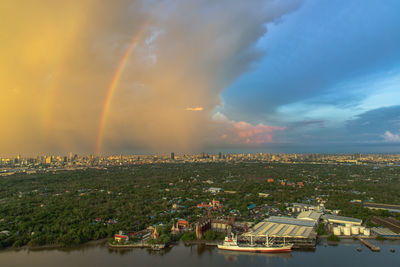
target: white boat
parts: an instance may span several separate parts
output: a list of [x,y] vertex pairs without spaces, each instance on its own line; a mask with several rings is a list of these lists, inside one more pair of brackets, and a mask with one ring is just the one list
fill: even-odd
[[218,245],[218,249],[236,251],[248,252],[271,253],[284,253],[291,252],[291,251],[293,244],[273,244],[269,242],[269,239],[267,235],[266,237],[266,241],[263,245],[259,245],[255,244],[253,240],[253,236],[250,236],[250,244],[240,244],[237,242],[237,238],[233,235],[229,236],[227,236],[224,241],[222,245]]

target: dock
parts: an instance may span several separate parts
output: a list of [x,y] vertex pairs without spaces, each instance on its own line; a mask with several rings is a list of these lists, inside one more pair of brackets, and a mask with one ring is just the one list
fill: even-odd
[[362,244],[363,244],[371,250],[371,251],[376,252],[380,252],[380,247],[374,245],[368,241],[364,239],[360,238],[358,238]]

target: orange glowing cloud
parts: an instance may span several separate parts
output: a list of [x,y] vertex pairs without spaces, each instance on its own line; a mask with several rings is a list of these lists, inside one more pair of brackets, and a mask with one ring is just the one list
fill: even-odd
[[202,111],[205,109],[202,107],[189,107],[184,109],[186,110],[184,111]]
[[260,0],[248,4],[240,0],[232,0],[215,3],[211,1],[134,1],[128,0],[108,1],[80,0],[58,1],[49,0],[33,1],[15,1],[7,0],[1,5],[0,44],[0,107],[2,130],[0,134],[0,156],[17,154],[30,155],[57,153],[134,153],[139,150],[155,152],[174,151],[188,152],[199,151],[207,145],[210,139],[221,140],[220,135],[227,134],[223,142],[258,144],[272,141],[274,132],[282,129],[261,124],[255,125],[244,122],[219,123],[212,119],[209,112],[221,103],[221,92],[263,54],[254,45],[266,32],[266,25],[297,8],[297,4]]
[[286,129],[285,127],[271,126],[265,125],[261,123],[257,125],[253,125],[244,121],[240,121],[233,124],[233,140],[239,143],[253,144],[257,144],[272,143],[273,133],[277,131],[281,131]]
[[273,142],[273,137],[275,132],[282,131],[286,129],[286,127],[273,126],[267,125],[260,123],[256,125],[252,125],[251,123],[240,121],[229,120],[226,116],[221,113],[217,112],[213,117],[214,121],[219,124],[219,129],[220,135],[220,139],[227,143],[231,144],[248,145],[260,145]]

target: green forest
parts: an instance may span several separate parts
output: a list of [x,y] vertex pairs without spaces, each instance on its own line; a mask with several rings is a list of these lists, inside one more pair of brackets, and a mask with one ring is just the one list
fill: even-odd
[[[349,203],[353,199],[383,203],[400,204],[400,167],[380,167],[355,165],[319,164],[242,163],[149,164],[115,167],[105,170],[93,169],[37,174],[19,174],[0,178],[0,231],[10,231],[0,235],[0,248],[11,247],[52,245],[63,246],[72,246],[95,240],[111,237],[118,231],[139,231],[151,225],[170,224],[179,218],[194,222],[208,213],[206,209],[198,208],[196,204],[218,200],[223,207],[212,211],[213,217],[234,216],[237,221],[248,221],[261,219],[248,206],[253,204],[259,207],[275,207],[283,211],[289,203],[296,202],[315,204],[317,198],[325,199],[327,209],[341,209],[340,215],[356,217],[367,221],[373,215],[389,216],[388,212],[367,210],[360,205]],[[221,193],[213,194],[207,190],[211,187],[222,188]],[[260,197],[258,193],[268,193],[268,197]],[[208,233],[207,239],[215,238],[213,233]],[[191,239],[193,234],[187,234],[184,238]],[[297,182],[302,182],[305,186],[298,186]],[[274,178],[273,182],[267,181]]]

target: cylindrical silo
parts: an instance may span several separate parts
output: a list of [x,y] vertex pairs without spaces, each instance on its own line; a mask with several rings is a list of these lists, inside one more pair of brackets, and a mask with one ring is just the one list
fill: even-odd
[[365,227],[364,226],[360,226],[360,234],[363,234],[365,229]]
[[369,236],[370,234],[370,228],[365,228],[363,233],[365,236]]
[[343,233],[344,231],[344,235],[346,236],[350,236],[351,234],[351,228],[349,227],[345,227]]
[[352,226],[351,229],[352,235],[359,235],[359,231],[360,233],[359,228],[358,226],[357,226]]
[[337,236],[340,236],[341,235],[341,231],[339,227],[334,227],[333,230],[333,234]]

